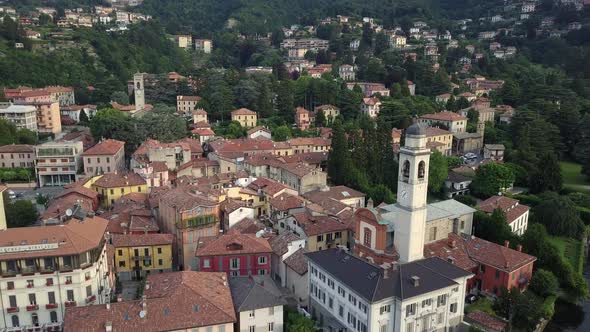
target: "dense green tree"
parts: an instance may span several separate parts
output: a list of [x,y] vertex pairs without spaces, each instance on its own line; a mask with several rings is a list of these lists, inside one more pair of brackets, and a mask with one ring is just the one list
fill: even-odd
[[503,211],[499,209],[495,209],[491,215],[478,211],[474,215],[475,235],[486,240],[502,245],[504,245],[505,240],[511,241],[514,237],[510,227],[506,221],[506,217]]
[[573,202],[567,196],[560,196],[555,193],[543,195],[541,203],[533,208],[534,221],[543,224],[551,235],[571,237],[579,239],[584,235],[585,227]]
[[318,111],[315,116],[315,126],[318,127],[324,127],[327,123],[327,121],[323,111]]
[[294,311],[290,310],[287,313],[286,321],[285,326],[286,324],[286,332],[312,332],[317,331],[314,321]]
[[438,151],[434,150],[431,154],[430,159],[428,181],[428,188],[431,193],[436,193],[441,191],[448,176],[448,167],[447,158]]
[[537,167],[535,172],[531,173],[529,188],[532,193],[539,193],[547,191],[553,191],[557,192],[561,190],[563,182],[560,166],[556,156],[551,153],[545,153],[539,160],[539,164]]
[[333,126],[331,148],[328,158],[328,173],[331,182],[336,185],[346,184],[346,172],[350,170],[351,164],[349,154],[348,145],[345,132],[341,121],[338,118],[334,121]]
[[114,91],[111,95],[110,100],[118,103],[122,105],[129,105],[129,95],[126,93],[122,91]]
[[274,141],[285,141],[290,138],[292,137],[291,131],[290,128],[285,125],[284,125],[276,127],[272,131],[272,137]]
[[534,274],[529,285],[529,289],[534,292],[539,296],[546,297],[552,295],[557,295],[559,288],[559,281],[552,272],[542,269],[536,269]]
[[482,196],[491,196],[496,195],[512,185],[516,179],[511,169],[501,164],[491,163],[486,164],[482,165],[476,170],[476,174],[471,185],[475,194]]
[[24,227],[32,225],[36,221],[38,217],[38,213],[36,208],[32,202],[28,200],[20,200],[12,201],[6,196],[4,197],[5,207],[5,211],[7,224],[9,228],[16,227]]

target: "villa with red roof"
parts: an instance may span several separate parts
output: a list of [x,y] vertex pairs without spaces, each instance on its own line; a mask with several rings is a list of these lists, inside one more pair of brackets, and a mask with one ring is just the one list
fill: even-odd
[[240,108],[240,109],[232,111],[231,113],[231,117],[232,121],[236,121],[239,122],[242,127],[248,128],[255,127],[257,123],[257,113],[250,110],[246,108]]
[[436,113],[428,114],[424,115],[419,118],[419,123],[425,124],[431,127],[439,127],[443,126],[453,133],[459,133],[466,132],[467,122],[467,118],[457,113],[446,111]]
[[195,252],[196,260],[194,266],[196,270],[207,272],[227,272],[231,277],[257,275],[266,275],[270,274],[271,268],[271,259],[272,249],[267,239],[251,234],[225,234],[225,235],[206,237],[200,238]]
[[82,155],[85,168],[85,174],[89,176],[113,172],[120,171],[125,169],[125,159],[124,148],[125,142],[112,139],[107,139],[100,142],[91,148],[85,151]]
[[507,222],[511,228],[512,232],[520,236],[523,235],[527,228],[528,224],[529,211],[530,209],[528,206],[520,204],[518,200],[503,196],[493,196],[479,203],[478,207],[480,210],[489,214],[493,213],[495,209],[500,209],[504,212]]

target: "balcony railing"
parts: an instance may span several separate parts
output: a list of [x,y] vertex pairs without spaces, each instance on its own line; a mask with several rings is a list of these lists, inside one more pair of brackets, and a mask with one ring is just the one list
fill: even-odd
[[76,305],[76,301],[67,301],[64,303],[65,307],[75,307]]
[[31,305],[26,306],[26,310],[29,311],[35,311],[39,309],[39,305],[35,304]]
[[50,304],[46,304],[45,307],[47,309],[55,309],[59,306],[58,305],[57,303],[48,303]]
[[14,313],[19,312],[19,308],[17,307],[9,307],[6,309],[8,313]]
[[132,256],[131,259],[134,260],[151,260],[151,256]]
[[86,303],[88,304],[94,302],[96,299],[96,295],[92,295],[92,296],[86,298]]

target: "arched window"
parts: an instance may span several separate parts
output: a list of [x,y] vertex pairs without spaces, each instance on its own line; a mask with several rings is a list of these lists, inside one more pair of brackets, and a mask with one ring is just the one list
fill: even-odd
[[12,322],[12,326],[15,327],[19,327],[20,323],[19,325],[19,317],[16,315],[12,315],[11,318]]
[[365,246],[370,247],[371,247],[371,241],[372,233],[370,229],[366,228],[364,230],[364,238],[363,242]]
[[50,319],[52,323],[57,323],[58,321],[58,316],[56,311],[51,311],[50,314]]
[[402,176],[406,182],[408,180],[410,173],[410,162],[407,160],[406,160],[403,165],[402,172]]
[[137,89],[141,89],[141,83],[139,82],[137,82],[136,87]]
[[422,161],[419,163],[418,170],[418,179],[423,180],[425,176],[425,163],[426,162]]

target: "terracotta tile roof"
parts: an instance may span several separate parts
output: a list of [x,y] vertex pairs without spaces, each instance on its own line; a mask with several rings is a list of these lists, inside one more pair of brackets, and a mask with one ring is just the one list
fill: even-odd
[[226,198],[221,204],[221,208],[227,213],[231,213],[238,209],[242,208],[247,207],[247,202],[243,201],[245,200],[230,198]]
[[436,127],[427,127],[426,130],[426,135],[427,137],[431,137],[445,135],[452,135],[452,132]]
[[288,252],[289,243],[290,245],[294,241],[301,240],[298,236],[291,232],[282,232],[284,233],[269,238],[268,240],[273,252],[278,256],[282,256]]
[[73,87],[59,86],[48,86],[43,89],[47,91],[48,92],[52,93],[65,92],[72,92],[74,91]]
[[58,198],[73,194],[74,194],[87,197],[91,199],[95,199],[98,198],[98,193],[88,188],[81,186],[74,186],[64,190],[55,196],[54,197],[54,198]]
[[493,196],[478,204],[479,209],[487,213],[493,213],[494,210],[498,208],[502,210],[505,214],[507,223],[510,224],[520,217],[530,209],[527,205],[521,205],[518,200],[504,196]]
[[231,112],[231,114],[232,116],[237,115],[256,115],[256,112],[254,112],[246,108],[242,108],[235,110]]
[[192,113],[194,115],[206,115],[208,114],[205,110],[201,109],[195,109],[197,110],[193,110]]
[[479,266],[479,264],[470,258],[464,243],[461,238],[453,233],[450,233],[447,238],[424,245],[424,257],[433,257],[435,256],[447,261],[451,262],[455,265],[467,271],[471,271]]
[[294,113],[299,114],[303,114],[308,113],[310,112],[306,109],[302,107],[297,107],[296,110],[296,112]]
[[201,136],[215,136],[215,132],[211,129],[209,128],[196,128],[192,130],[191,133],[194,134]]
[[123,105],[118,103],[118,102],[113,101],[110,103],[112,107],[120,111],[134,111],[136,110],[136,106],[134,105]]
[[238,152],[238,156],[244,156],[245,153],[252,151],[265,151],[270,152],[274,151],[276,147],[274,142],[272,140],[264,139],[218,139],[210,142],[209,141],[209,145],[212,149],[212,151],[219,152]]
[[305,275],[308,271],[308,265],[307,258],[304,253],[308,252],[303,248],[301,248],[291,255],[285,259],[284,263],[290,268],[301,276]]
[[95,207],[92,199],[85,196],[74,193],[69,195],[58,198],[54,198],[44,212],[41,214],[40,219],[46,221],[53,218],[58,219],[65,218],[67,209],[74,210],[77,204],[83,211],[93,211]]
[[299,146],[303,145],[310,146],[330,146],[331,144],[331,139],[329,139],[318,137],[301,137],[299,138],[293,138],[288,140],[287,142],[292,146]]
[[179,187],[168,191],[161,195],[159,202],[159,205],[166,204],[178,210],[182,211],[191,209],[202,206],[212,207],[220,204],[209,199],[203,192],[199,191],[192,186],[187,186],[185,187]]
[[319,165],[328,160],[328,152],[307,152],[305,153],[300,153],[287,156],[280,156],[279,159],[287,163],[304,163],[308,165]]
[[354,198],[361,198],[366,196],[365,194],[359,191],[353,189],[346,186],[334,186],[321,190],[317,190],[308,192],[303,195],[305,198],[315,203],[321,202],[327,199],[334,199],[340,201],[349,199]]
[[293,195],[286,193],[282,193],[277,196],[270,199],[269,203],[271,207],[277,210],[282,211],[288,211],[286,210],[302,207],[304,206],[304,201],[301,197]]
[[35,148],[33,145],[17,144],[12,144],[8,145],[0,146],[0,153],[33,153],[35,152]]
[[164,172],[168,171],[168,168],[166,162],[162,161],[153,161],[149,163],[148,166],[152,167],[154,172]]
[[339,108],[333,105],[329,104],[324,104],[326,105],[322,105],[315,107],[315,111],[317,112],[319,111],[330,110],[339,110]]
[[244,218],[235,224],[228,230],[227,234],[256,234],[257,232],[266,228],[264,224],[257,220],[249,218]]
[[247,188],[254,190],[256,193],[259,189],[264,193],[273,197],[277,194],[286,189],[290,189],[294,191],[294,189],[286,185],[276,181],[263,177],[259,177],[254,181],[250,183]]
[[185,138],[172,143],[172,144],[176,143],[177,144],[183,145],[184,144],[188,145],[188,146],[193,154],[201,154],[203,153],[203,149],[199,140],[194,139],[190,138]]
[[465,316],[466,321],[473,324],[477,326],[478,325],[485,328],[486,331],[493,332],[503,332],[507,330],[508,324],[507,322],[499,318],[490,315],[484,312],[480,311],[475,311],[470,313]]
[[378,98],[374,97],[370,97],[366,98],[363,98],[363,103],[367,105],[376,105],[377,103],[381,103],[381,102]]
[[98,143],[91,148],[82,153],[83,156],[100,155],[114,155],[120,151],[124,148],[125,142],[120,141],[112,139],[107,139]]
[[0,254],[0,260],[20,259],[38,257],[76,255],[90,250],[99,246],[103,239],[104,234],[108,224],[108,221],[100,217],[95,216],[93,217],[87,217],[82,221],[72,218],[63,225],[49,226],[41,226],[9,228],[0,232],[0,247],[40,244],[58,244],[58,248],[37,251],[11,252]]
[[197,102],[202,100],[203,99],[199,96],[184,96],[180,95],[178,96],[177,97],[177,101],[197,101]]
[[86,105],[72,105],[60,106],[60,111],[80,111],[84,109],[91,109],[95,110],[97,109],[97,105],[88,104]]
[[152,233],[150,234],[114,234],[112,238],[112,242],[115,247],[130,247],[143,246],[166,245],[171,245],[174,240],[174,234],[162,234]]
[[198,129],[199,128],[209,128],[211,127],[209,123],[205,121],[198,121],[192,125],[192,128]]
[[219,161],[215,160],[203,159],[193,159],[179,166],[179,167],[176,172],[189,168],[214,167],[219,166]]
[[197,246],[195,254],[196,257],[209,256],[233,255],[268,253],[273,252],[267,239],[263,238],[259,238],[252,234],[225,234],[215,237],[202,237]]
[[[536,261],[536,257],[527,254],[519,251],[484,240],[473,236],[465,235],[460,236],[450,232],[448,239],[437,241],[438,242],[447,241],[443,244],[437,244],[434,249],[443,247],[454,240],[457,245],[456,248],[464,252],[470,259],[476,263],[494,267],[499,270],[511,272],[516,270],[525,265],[532,263]],[[428,256],[436,255],[443,259],[447,259],[447,255],[438,256],[445,253],[438,250],[426,251],[433,244],[429,244],[425,246],[424,254]],[[455,255],[459,256],[459,252]]]
[[279,166],[280,168],[289,172],[297,176],[298,177],[303,177],[311,173],[317,172],[321,172],[321,169],[301,163],[290,163],[288,164],[280,164]]
[[270,134],[271,132],[268,128],[260,126],[255,126],[257,127],[252,128],[247,131],[247,135],[250,135],[258,131],[264,131]]
[[[146,299],[144,307],[141,300],[112,303],[108,309],[105,305],[98,305],[67,308],[64,320],[64,331],[104,331],[107,323],[111,323],[112,331],[134,331],[153,332],[183,330],[237,322],[230,290],[227,282],[226,273],[185,271],[154,274],[149,275],[147,281],[150,287],[145,290]],[[138,313],[144,309],[146,313],[145,317],[141,318]]]
[[443,111],[436,113],[428,114],[421,116],[421,118],[426,119],[445,121],[456,121],[467,120],[467,118],[456,113],[447,111]]
[[292,214],[304,231],[307,236],[313,236],[322,234],[330,232],[341,231],[347,231],[348,227],[348,224],[343,222],[340,218],[333,216],[314,216],[307,212],[296,213]]
[[117,173],[110,173],[104,174],[101,178],[94,182],[93,186],[104,188],[114,188],[130,186],[137,186],[146,185],[146,181],[139,175],[135,173],[130,172],[125,174]]

